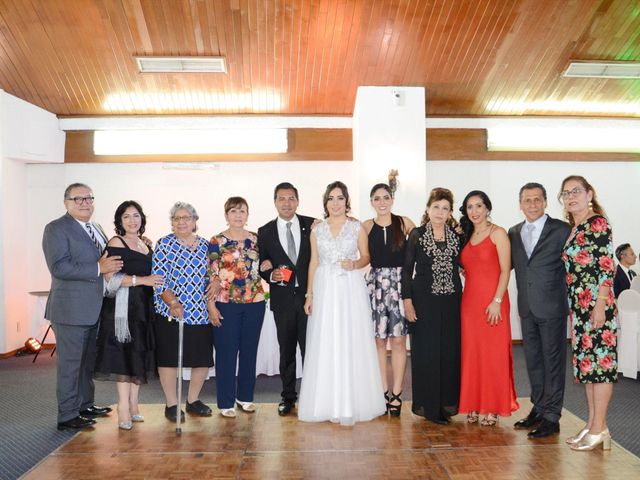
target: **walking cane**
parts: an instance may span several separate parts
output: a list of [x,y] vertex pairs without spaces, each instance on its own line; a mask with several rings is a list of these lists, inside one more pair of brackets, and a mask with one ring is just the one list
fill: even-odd
[[177,372],[178,376],[177,395],[177,405],[176,428],[175,430],[177,435],[181,435],[182,431],[181,426],[181,407],[182,385],[183,373],[182,375],[183,353],[183,345],[184,323],[184,319],[180,319],[176,318],[178,322],[179,335],[178,336],[178,361]]

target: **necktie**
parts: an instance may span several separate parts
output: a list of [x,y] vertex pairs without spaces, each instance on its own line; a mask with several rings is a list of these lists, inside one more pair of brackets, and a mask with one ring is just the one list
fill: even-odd
[[102,247],[95,235],[90,223],[88,221],[85,225],[88,232],[93,242],[98,250],[101,251]]
[[524,247],[528,258],[530,258],[534,247],[533,242],[533,234],[536,227],[532,224],[525,225],[525,230],[523,238]]
[[291,230],[292,222],[287,222],[286,224],[287,230],[286,234],[287,242],[287,253],[293,264],[295,264],[297,260],[296,247],[294,238]]
[[630,269],[629,268],[628,273],[630,280],[634,280],[633,279],[636,275],[635,271],[634,271]]

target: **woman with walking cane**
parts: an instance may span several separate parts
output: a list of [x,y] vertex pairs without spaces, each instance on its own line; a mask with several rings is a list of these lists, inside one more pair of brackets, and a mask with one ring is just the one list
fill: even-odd
[[[198,215],[193,206],[187,203],[177,202],[171,209],[170,215],[173,233],[159,239],[153,255],[153,274],[163,275],[165,281],[161,288],[155,290],[154,297],[157,318],[155,323],[157,364],[161,383],[166,400],[165,418],[176,423],[178,417],[178,399],[176,392],[176,377],[183,367],[191,367],[191,379],[189,385],[186,404],[187,413],[202,416],[211,416],[212,410],[198,399],[208,371],[213,364],[213,344],[212,335],[213,327],[209,321],[206,293],[207,281],[207,255],[208,241],[196,235]],[[180,410],[180,421],[184,420],[184,413]],[[179,342],[181,330],[185,339]],[[181,394],[181,381],[178,388]]]

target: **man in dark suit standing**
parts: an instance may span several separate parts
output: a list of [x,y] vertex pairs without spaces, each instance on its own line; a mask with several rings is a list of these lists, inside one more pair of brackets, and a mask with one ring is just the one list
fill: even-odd
[[[283,389],[281,394],[282,398],[278,408],[279,415],[285,416],[290,413],[297,399],[296,386],[296,346],[299,345],[304,360],[306,338],[307,318],[304,309],[310,251],[310,235],[314,219],[296,214],[299,201],[298,191],[292,184],[285,182],[276,186],[274,193],[274,202],[279,216],[258,229],[258,245],[261,265],[268,260],[269,268],[261,269],[261,275],[270,285],[270,307],[274,315],[280,351],[280,362],[279,366]],[[281,266],[285,266],[293,272],[288,281],[284,282]]]
[[545,188],[539,183],[528,183],[519,190],[520,207],[527,220],[510,228],[509,237],[511,242],[512,264],[515,270],[518,292],[518,308],[522,326],[523,344],[528,374],[531,386],[531,399],[533,408],[527,417],[515,423],[515,429],[529,429],[528,438],[542,438],[558,433],[565,386],[567,323],[568,306],[566,288],[566,273],[561,257],[562,251],[570,232],[570,226],[565,222],[549,217],[545,212],[547,197]]
[[630,288],[632,279],[636,276],[636,272],[630,268],[637,262],[637,256],[628,242],[617,247],[615,251],[615,255],[619,263],[617,267],[614,279],[613,287],[615,298],[618,298],[621,292]]
[[111,408],[94,406],[94,385],[92,379],[95,361],[98,320],[103,298],[103,275],[119,271],[123,267],[119,256],[101,255],[108,240],[99,225],[91,221],[94,197],[90,187],[75,182],[64,191],[64,203],[67,213],[45,226],[42,244],[46,262],[52,278],[52,282],[44,317],[49,320],[56,336],[57,370],[58,430],[81,429],[95,424],[93,418],[106,415]]

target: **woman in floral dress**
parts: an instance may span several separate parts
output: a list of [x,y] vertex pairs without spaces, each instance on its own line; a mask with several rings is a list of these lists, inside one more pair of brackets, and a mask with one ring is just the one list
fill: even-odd
[[566,440],[571,448],[578,451],[591,450],[601,445],[605,449],[610,448],[611,437],[607,427],[607,412],[617,374],[616,333],[617,324],[612,284],[615,269],[610,226],[598,201],[593,187],[582,176],[569,176],[563,181],[560,196],[564,204],[567,219],[573,228],[563,253],[567,275],[568,297],[572,330],[573,369],[576,382],[585,384],[589,414],[587,424],[578,434]]
[[[370,193],[371,206],[376,210],[376,217],[362,223],[368,237],[371,268],[366,277],[371,304],[379,364],[388,412],[393,416],[400,416],[402,403],[401,397],[407,359],[406,339],[409,332],[401,297],[401,284],[402,266],[404,262],[407,235],[416,227],[408,217],[395,215],[391,211],[394,202],[392,191],[388,184],[380,183],[373,186]],[[390,389],[387,377],[387,341],[391,347],[392,382]]]
[[258,270],[259,260],[256,234],[245,229],[248,216],[248,203],[241,197],[230,197],[224,205],[225,215],[229,228],[211,239],[209,247],[209,255],[211,278],[213,284],[219,283],[221,288],[214,303],[209,301],[209,315],[215,327],[214,336],[217,396],[217,403],[221,415],[232,418],[236,416],[235,403],[245,412],[255,412],[253,400],[256,377],[256,364],[258,344],[265,310],[265,299]]

